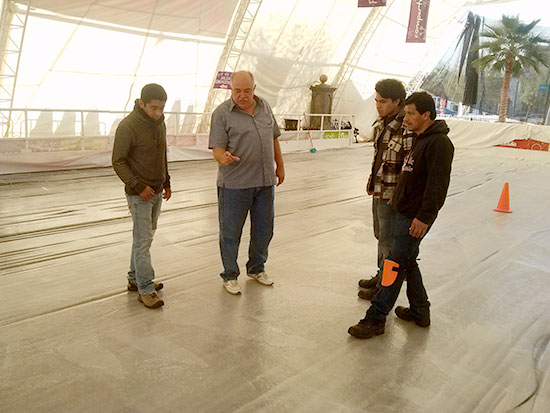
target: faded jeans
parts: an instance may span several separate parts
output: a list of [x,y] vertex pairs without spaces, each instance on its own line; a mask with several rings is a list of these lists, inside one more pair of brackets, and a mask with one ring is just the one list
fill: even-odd
[[391,244],[391,240],[392,222],[395,216],[396,212],[391,206],[387,204],[388,200],[379,198],[373,198],[372,202],[373,222],[373,226],[375,238],[378,240],[378,271],[376,276],[379,280],[378,283],[378,287],[380,287],[380,281],[382,276],[384,261],[389,255]]
[[256,274],[264,271],[264,266],[268,256],[268,247],[273,236],[274,216],[274,186],[243,189],[231,189],[218,187],[219,233],[219,241],[222,261],[224,270],[220,275],[224,281],[231,280],[236,280],[240,272],[237,262],[238,253],[243,227],[250,210],[250,241],[248,254],[249,258],[246,266],[248,274]]
[[162,199],[162,193],[157,193],[151,200],[145,201],[138,195],[127,195],[128,205],[133,221],[133,239],[130,266],[130,270],[128,273],[128,279],[129,283],[137,285],[140,294],[149,294],[155,292],[154,283],[155,274],[151,262],[150,249],[153,239],[161,209]]

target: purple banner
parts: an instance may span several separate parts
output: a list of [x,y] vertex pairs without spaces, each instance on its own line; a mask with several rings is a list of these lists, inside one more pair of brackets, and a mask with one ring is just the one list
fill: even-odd
[[358,7],[379,7],[386,6],[386,0],[359,0],[358,3]]
[[229,89],[231,88],[230,84],[232,72],[220,71],[217,74],[216,80],[214,84],[214,89]]
[[427,23],[430,0],[411,0],[411,5],[408,29],[407,32],[406,42],[413,43],[426,43],[426,35]]

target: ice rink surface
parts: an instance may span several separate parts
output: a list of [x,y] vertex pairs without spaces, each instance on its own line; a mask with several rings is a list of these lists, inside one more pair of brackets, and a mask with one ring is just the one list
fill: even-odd
[[[276,285],[267,288],[241,274],[242,296],[230,296],[221,286],[214,160],[171,163],[173,198],[164,205],[151,253],[157,277],[166,284],[160,295],[167,303],[161,310],[148,310],[125,288],[131,242],[131,223],[121,181],[110,168],[0,176],[2,191],[0,207],[0,412],[116,412],[157,410],[199,412],[550,412],[550,153],[512,149],[456,150],[449,196],[435,224],[421,246],[419,263],[432,306],[432,326],[425,330],[389,315],[384,335],[363,341],[347,335],[347,328],[362,318],[369,302],[357,298],[357,281],[375,273],[376,245],[372,230],[371,199],[364,193],[373,153],[371,145],[351,148],[285,155],[287,181],[276,190],[276,222],[267,268]],[[510,183],[511,214],[493,212],[505,181]],[[243,270],[249,238],[245,227],[239,261]],[[408,305],[403,288],[397,305]]]

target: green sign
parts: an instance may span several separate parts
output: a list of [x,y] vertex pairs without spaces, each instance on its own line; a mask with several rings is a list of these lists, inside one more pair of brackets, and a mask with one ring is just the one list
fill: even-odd
[[325,131],[323,135],[323,139],[336,139],[349,138],[350,130],[345,130],[347,131]]

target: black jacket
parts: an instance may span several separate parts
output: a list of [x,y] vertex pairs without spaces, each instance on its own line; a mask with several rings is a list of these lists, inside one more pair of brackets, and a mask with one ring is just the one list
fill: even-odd
[[168,173],[166,152],[167,148],[166,139],[166,128],[163,117],[156,122],[151,118],[140,108],[138,99],[136,101],[134,110],[120,122],[115,134],[115,139],[113,147],[112,160],[113,167],[116,173],[125,184],[125,192],[130,195],[139,195],[148,185],[157,193],[162,192],[163,188],[170,188],[170,178]]
[[437,120],[434,124],[416,138],[411,151],[404,162],[397,186],[394,191],[391,204],[397,211],[411,219],[415,218],[424,223],[430,225],[434,222],[445,200],[450,180],[451,166],[454,153],[454,147],[447,135],[449,129],[444,120]]

